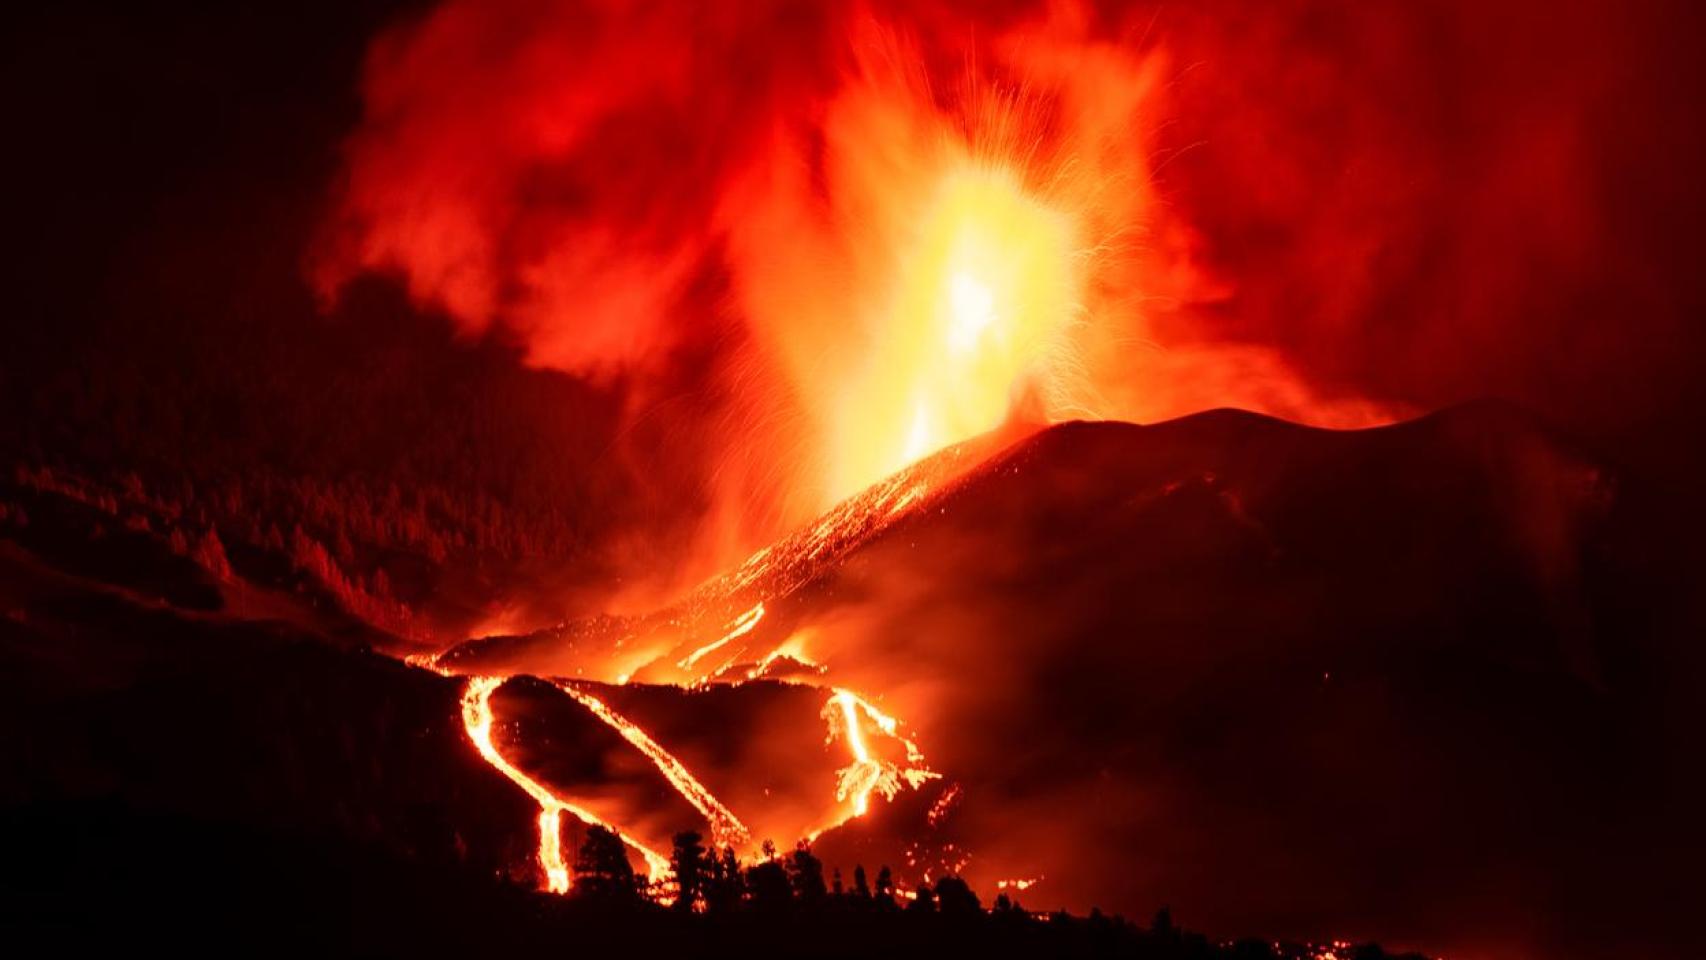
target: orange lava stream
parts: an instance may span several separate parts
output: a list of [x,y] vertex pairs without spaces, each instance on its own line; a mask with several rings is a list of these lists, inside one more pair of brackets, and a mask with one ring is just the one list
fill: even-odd
[[844,720],[844,734],[855,761],[840,773],[837,788],[837,800],[851,799],[855,817],[867,813],[869,794],[874,790],[882,790],[886,796],[891,796],[898,788],[898,781],[893,772],[871,758],[863,737],[854,705],[854,697],[839,692],[831,699],[830,704],[839,704]]
[[[853,761],[839,772],[836,793],[837,801],[850,802],[851,813],[847,820],[868,813],[870,795],[875,791],[890,800],[899,791],[902,781],[915,788],[927,780],[941,776],[923,765],[924,758],[914,743],[898,734],[898,721],[850,691],[838,687],[824,707],[824,716],[830,723],[829,739],[833,741],[838,733],[846,739]],[[899,741],[906,748],[908,765],[904,769],[873,756],[866,742],[860,719],[861,713],[886,735]],[[839,730],[835,722],[838,716],[841,722]]]
[[528,793],[540,805],[538,861],[546,873],[548,890],[559,893],[567,892],[569,884],[569,871],[562,855],[559,827],[561,813],[565,811],[586,823],[605,827],[638,852],[646,862],[654,879],[664,876],[669,872],[669,861],[583,808],[563,800],[503,758],[493,743],[494,716],[490,704],[491,695],[506,681],[505,677],[476,676],[470,678],[461,701],[463,723],[468,736],[485,760]]
[[738,617],[726,634],[719,639],[696,650],[677,664],[682,669],[691,669],[696,662],[708,654],[722,647],[731,641],[745,635],[753,630],[765,614],[765,607],[762,601]]
[[[845,737],[851,761],[837,772],[834,801],[839,806],[826,823],[803,836],[807,842],[870,812],[872,793],[891,800],[904,787],[917,788],[941,775],[929,769],[916,743],[900,734],[900,722],[851,690],[834,686],[821,714],[829,725],[827,743]],[[905,471],[842,503],[816,523],[777,545],[758,551],[740,567],[701,588],[713,593],[732,592],[763,584],[765,593],[787,593],[821,561],[895,518],[930,492],[932,478],[919,471],[952,469],[952,462]],[[490,696],[509,678],[472,675],[462,697],[464,728],[484,759],[530,795],[540,806],[538,859],[552,892],[566,891],[571,879],[561,848],[559,829],[562,811],[611,830],[643,857],[654,879],[670,873],[668,860],[579,805],[574,805],[505,760],[493,744]],[[637,748],[708,823],[714,845],[742,847],[750,845],[752,833],[682,762],[640,728],[591,693],[560,681],[557,686]],[[768,612],[766,599],[756,599],[753,605],[730,621],[721,637],[689,653],[675,665],[686,672],[712,654],[755,631]],[[786,655],[823,672],[826,668],[805,655],[802,636],[794,634],[745,672],[748,680],[762,676],[773,662]],[[873,749],[872,736],[885,736],[905,749],[904,763],[886,759]],[[685,679],[687,689],[711,683],[729,666],[692,670]],[[406,656],[407,664],[451,676],[431,655]]]
[[657,768],[689,803],[708,821],[711,827],[713,843],[718,846],[748,844],[752,838],[749,829],[706,788],[678,759],[657,743],[637,725],[614,711],[599,699],[568,684],[561,684],[561,689],[614,729],[632,745],[651,760]]

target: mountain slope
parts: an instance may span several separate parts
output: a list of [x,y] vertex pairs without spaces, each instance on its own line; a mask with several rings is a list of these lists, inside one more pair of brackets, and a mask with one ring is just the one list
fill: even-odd
[[[1650,570],[1665,557],[1656,531],[1634,524],[1612,474],[1509,408],[1480,404],[1377,430],[1331,433],[1228,410],[1155,425],[1064,423],[1009,444],[992,456],[953,450],[879,487],[675,605],[643,618],[600,618],[529,636],[468,641],[439,662],[460,673],[535,673],[493,696],[505,756],[658,848],[674,830],[709,826],[654,762],[562,689],[565,684],[637,723],[753,832],[782,843],[850,812],[834,792],[851,747],[830,706],[835,689],[853,690],[891,717],[939,775],[817,839],[827,864],[893,865],[903,876],[955,867],[986,892],[1002,880],[1029,880],[1026,905],[1147,911],[1163,901],[1207,926],[1299,938],[1370,938],[1437,951],[1532,949],[1583,956],[1630,933],[1595,921],[1654,909],[1676,875],[1655,848],[1677,825],[1647,752],[1665,598]],[[51,553],[8,550],[7,675],[38,680],[7,699],[16,755],[28,758],[2,785],[15,805],[108,796],[176,814],[318,830],[530,878],[535,806],[476,756],[457,723],[457,682],[367,654],[343,636],[114,594],[90,567],[54,572]],[[899,742],[862,720],[872,754],[899,764]],[[70,718],[47,735],[30,733],[34,716]]]

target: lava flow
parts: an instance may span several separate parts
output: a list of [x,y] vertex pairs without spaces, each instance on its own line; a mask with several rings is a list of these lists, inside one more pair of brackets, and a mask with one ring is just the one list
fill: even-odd
[[[839,735],[845,738],[854,761],[838,773],[836,800],[850,802],[853,816],[862,816],[868,811],[871,793],[879,793],[889,800],[898,792],[903,781],[914,788],[940,775],[923,766],[923,755],[911,740],[899,736],[897,719],[878,710],[862,698],[845,689],[837,689],[824,708],[824,716],[830,723],[830,742]],[[907,752],[907,765],[903,768],[873,756],[866,742],[860,721],[861,713],[887,735],[899,741]],[[838,716],[841,722],[839,728],[835,722]]]
[[[803,837],[808,841],[869,812],[872,793],[891,800],[904,785],[915,788],[941,775],[929,769],[917,744],[900,733],[900,721],[851,691],[836,687],[821,713],[830,726],[826,743],[845,740],[852,761],[837,773],[833,802],[846,805],[842,813]],[[607,827],[642,856],[655,879],[669,871],[669,860],[587,809],[560,796],[507,760],[492,740],[495,718],[490,699],[508,678],[492,676],[469,677],[461,701],[462,717],[467,735],[485,761],[530,795],[540,805],[538,861],[550,892],[567,892],[571,878],[560,844],[561,813],[567,812],[585,823]],[[646,756],[666,779],[709,823],[715,845],[745,847],[752,842],[751,832],[735,813],[718,800],[679,760],[640,727],[585,690],[571,683],[558,683],[558,687]],[[868,742],[866,726],[900,745],[906,756],[903,764],[879,757]],[[417,662],[411,665],[437,669],[426,662]]]
[[540,805],[538,861],[546,876],[548,890],[561,893],[569,889],[569,870],[562,856],[560,832],[560,816],[565,810],[585,823],[609,829],[640,854],[647,864],[654,879],[664,876],[669,870],[668,860],[583,808],[559,798],[543,785],[508,762],[497,749],[492,738],[494,718],[490,703],[491,696],[508,678],[480,676],[470,678],[461,701],[463,723],[468,736],[485,760],[528,793]]
[[754,607],[741,615],[731,626],[728,632],[719,639],[694,651],[677,665],[682,669],[689,669],[706,655],[726,645],[731,641],[751,632],[763,617],[765,612],[764,604],[760,602]]
[[616,731],[633,746],[650,759],[659,771],[677,790],[711,825],[713,843],[718,846],[743,846],[751,841],[751,833],[741,820],[723,805],[682,763],[635,724],[617,713],[596,697],[570,684],[561,684],[561,689]]
[[[957,104],[947,108],[915,69],[911,42],[876,28],[870,36],[849,36],[847,75],[822,107],[823,137],[798,137],[788,124],[728,180],[728,209],[742,209],[715,245],[728,259],[733,302],[749,327],[755,359],[772,382],[796,385],[787,419],[804,437],[728,437],[751,449],[790,451],[774,468],[789,489],[774,515],[795,523],[794,532],[710,580],[674,606],[638,619],[604,618],[578,635],[566,629],[544,639],[555,648],[482,666],[477,645],[448,654],[439,664],[472,663],[463,719],[481,755],[540,802],[541,860],[553,890],[567,885],[553,819],[561,810],[598,822],[505,761],[491,744],[493,673],[524,671],[696,689],[759,678],[784,655],[800,660],[793,636],[779,637],[795,592],[835,558],[918,509],[957,475],[1023,430],[1068,410],[1082,411],[1092,393],[1080,341],[1091,307],[1131,303],[1127,263],[1110,255],[1123,228],[1109,221],[1145,209],[1148,196],[1126,176],[1098,176],[1108,124],[1128,121],[1148,87],[1141,56],[1105,61],[1106,80],[1126,89],[1117,117],[1078,109],[1077,86],[1034,63],[1008,65],[1028,86],[1017,94],[996,76],[968,75]],[[873,794],[888,800],[937,776],[894,718],[851,689],[827,685],[828,744],[844,740],[848,755],[809,839],[871,811]],[[667,748],[579,685],[560,686],[647,758],[706,821],[716,844],[746,845],[753,835]],[[554,300],[525,338],[533,359],[577,372],[605,359],[591,355]],[[826,145],[822,185],[834,203],[799,194],[800,151],[811,141]],[[389,262],[417,271],[421,250],[381,239],[363,254],[365,266]],[[420,290],[464,321],[485,324],[484,315],[444,289]],[[742,502],[734,512],[761,514],[774,505]],[[880,755],[877,736],[897,745],[896,758]],[[368,195],[357,192],[355,214],[366,219]],[[810,667],[832,679],[833,661],[827,659]],[[571,358],[534,337],[573,347]],[[629,840],[659,870],[662,859]],[[668,294],[667,281],[640,299]]]

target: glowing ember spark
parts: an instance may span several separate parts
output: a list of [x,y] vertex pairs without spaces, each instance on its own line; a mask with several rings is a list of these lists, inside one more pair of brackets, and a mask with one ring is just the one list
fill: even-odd
[[719,846],[744,844],[750,841],[750,833],[743,823],[700,783],[683,764],[636,725],[617,713],[595,696],[564,683],[560,688],[614,729],[632,745],[651,760],[656,767],[677,790],[711,825],[714,845]]
[[760,602],[736,619],[727,633],[719,639],[696,650],[677,664],[681,669],[690,669],[701,658],[727,644],[731,641],[745,635],[755,628],[764,615],[765,611],[764,603]]
[[646,862],[653,877],[665,876],[669,869],[669,861],[583,808],[563,800],[503,758],[495,746],[492,737],[495,719],[490,704],[491,695],[508,679],[503,677],[477,676],[469,679],[461,700],[462,716],[466,732],[480,754],[488,763],[525,791],[540,805],[538,862],[545,872],[548,890],[559,893],[567,892],[569,884],[569,871],[563,859],[559,829],[561,813],[565,811],[586,823],[605,827],[638,852]]
[[957,783],[946,788],[932,805],[926,815],[927,823],[934,828],[941,825],[963,796],[963,788]]

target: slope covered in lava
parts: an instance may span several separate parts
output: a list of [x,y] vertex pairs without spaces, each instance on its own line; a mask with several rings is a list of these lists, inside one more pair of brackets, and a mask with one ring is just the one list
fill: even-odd
[[[899,504],[885,497],[830,557],[770,551],[669,609],[606,634],[605,645],[552,647],[561,633],[467,643],[445,661],[463,670],[516,669],[613,679],[616,672],[696,684],[744,681],[777,652],[812,668],[794,680],[856,690],[904,721],[945,783],[942,810],[885,824],[882,809],[818,841],[828,863],[917,853],[925,865],[960,865],[976,883],[1041,878],[1027,902],[1140,910],[1164,898],[1224,926],[1305,936],[1397,930],[1439,947],[1567,935],[1541,926],[1557,905],[1636,897],[1596,883],[1624,863],[1625,847],[1557,844],[1609,819],[1636,831],[1648,793],[1606,787],[1621,757],[1642,749],[1642,692],[1653,668],[1638,633],[1607,631],[1610,613],[1641,603],[1611,474],[1510,407],[1480,403],[1374,431],[1323,431],[1229,410],[1159,424],[1069,423],[1044,430]],[[678,721],[671,749],[706,755],[725,778],[761,768],[693,743],[719,737],[718,723]],[[639,668],[610,659],[616,644],[656,646],[638,627],[668,623],[666,641]],[[1474,913],[1516,883],[1525,901],[1495,918]],[[1562,870],[1564,860],[1586,857],[1605,870]]]

